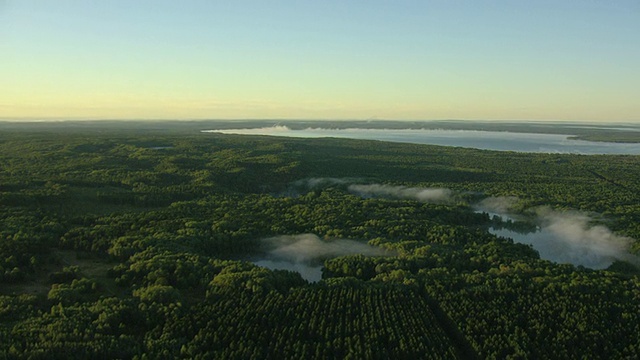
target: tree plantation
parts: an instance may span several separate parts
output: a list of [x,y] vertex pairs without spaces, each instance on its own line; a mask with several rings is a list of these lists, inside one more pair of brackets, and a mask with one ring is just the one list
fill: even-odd
[[[535,154],[339,139],[304,139],[216,134],[174,129],[60,129],[50,126],[12,127],[0,133],[0,358],[37,359],[175,359],[283,359],[327,358],[332,359],[612,359],[637,358],[640,347],[640,156]],[[538,229],[541,209],[557,214],[584,214],[591,238],[616,244],[616,252],[603,253],[610,265],[601,270],[544,260],[534,247],[495,235],[489,230],[503,226],[524,232]],[[322,280],[310,283],[297,272],[259,267],[250,260],[263,255],[300,264],[322,264]],[[478,208],[487,199],[508,199],[513,220],[504,220]],[[603,249],[598,241],[590,249]]]

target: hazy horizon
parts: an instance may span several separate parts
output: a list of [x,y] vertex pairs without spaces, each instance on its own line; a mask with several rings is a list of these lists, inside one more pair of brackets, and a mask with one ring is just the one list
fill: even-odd
[[241,0],[232,2],[186,1],[74,1],[0,0],[0,51],[4,55],[0,72],[0,118],[7,120],[260,120],[367,120],[430,121],[448,119],[472,121],[565,121],[622,123],[640,121],[640,48],[635,45],[640,28],[640,3],[629,0],[610,2],[555,2],[546,0],[529,3],[498,0],[489,3],[428,1],[310,2]]
[[522,124],[522,125],[539,123],[543,124],[588,125],[631,125],[633,126],[640,125],[640,120],[586,120],[538,119],[456,119],[372,119],[343,118],[332,119],[312,118],[81,118],[44,118],[40,117],[20,118],[8,118],[0,117],[0,122],[14,122],[18,123],[25,122],[107,122],[111,121],[118,122],[134,121],[139,122],[179,122],[181,121],[190,122],[269,122],[280,121],[289,123],[294,122],[367,122],[371,123],[380,122],[433,123],[441,122],[480,123],[515,124]]

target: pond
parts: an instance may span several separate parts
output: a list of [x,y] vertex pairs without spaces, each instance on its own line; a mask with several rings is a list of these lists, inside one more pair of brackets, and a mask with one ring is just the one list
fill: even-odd
[[314,265],[307,263],[294,262],[289,260],[263,259],[256,259],[252,261],[256,265],[273,270],[285,270],[299,273],[301,277],[310,282],[319,282],[322,278],[322,265]]
[[608,228],[601,224],[594,224],[592,219],[586,215],[578,212],[565,212],[549,210],[545,213],[539,213],[534,220],[539,226],[526,226],[527,223],[515,222],[510,222],[505,226],[493,227],[488,230],[492,234],[506,238],[510,238],[515,242],[532,246],[539,254],[541,259],[549,260],[558,263],[570,264],[595,269],[606,269],[616,260],[626,261],[636,265],[640,264],[640,259],[629,252],[633,239],[615,234]]
[[263,251],[259,254],[255,254],[245,259],[255,264],[273,270],[285,270],[297,272],[306,280],[310,282],[319,282],[322,278],[322,270],[324,260],[342,256],[358,254],[368,256],[391,256],[391,253],[380,248],[371,246],[364,242],[346,239],[323,239],[314,234],[301,234],[297,235],[283,235],[261,240]]

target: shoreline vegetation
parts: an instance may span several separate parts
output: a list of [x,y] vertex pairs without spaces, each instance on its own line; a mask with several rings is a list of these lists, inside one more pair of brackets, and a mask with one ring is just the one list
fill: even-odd
[[[169,358],[281,359],[322,358],[472,359],[477,358],[634,358],[640,351],[640,271],[635,261],[640,252],[640,156],[513,153],[427,145],[330,138],[310,139],[200,133],[205,122],[98,122],[0,123],[0,358],[111,358],[134,359]],[[535,228],[539,224],[504,222],[472,206],[482,201],[494,208],[527,215],[546,208],[550,217],[579,218],[596,249],[602,236],[616,241],[611,265],[600,270],[543,260],[533,247],[490,233],[490,227]],[[322,280],[312,284],[293,271],[267,269],[239,259],[261,250],[305,262],[311,256],[323,258]],[[363,254],[362,247],[379,249],[387,255]],[[239,126],[230,121],[218,126]]]

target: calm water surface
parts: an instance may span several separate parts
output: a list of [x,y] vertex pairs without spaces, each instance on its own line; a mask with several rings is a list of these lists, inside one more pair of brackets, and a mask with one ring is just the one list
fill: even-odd
[[489,150],[540,153],[564,153],[593,155],[598,154],[617,154],[640,155],[640,144],[597,142],[569,139],[569,135],[547,134],[459,130],[430,130],[408,129],[331,129],[313,128],[302,130],[292,130],[284,126],[275,126],[275,127],[244,129],[204,130],[204,132],[211,132],[229,134],[264,135],[309,138],[317,138],[328,137],[375,140],[471,148]]
[[322,278],[322,265],[315,266],[310,264],[289,261],[285,260],[265,259],[251,261],[256,265],[273,270],[285,270],[297,272],[306,280],[310,282],[319,282]]

